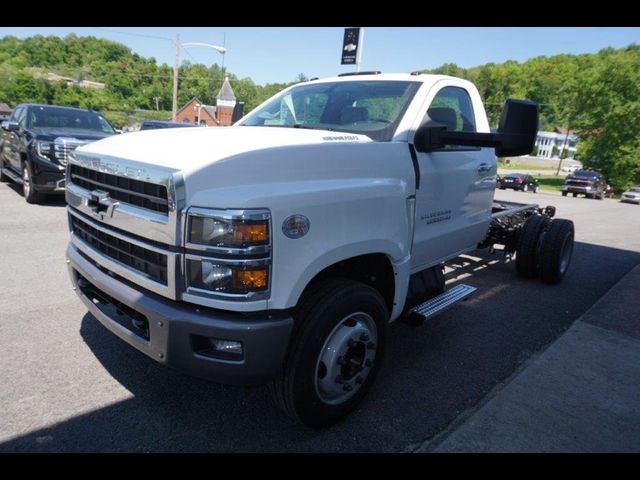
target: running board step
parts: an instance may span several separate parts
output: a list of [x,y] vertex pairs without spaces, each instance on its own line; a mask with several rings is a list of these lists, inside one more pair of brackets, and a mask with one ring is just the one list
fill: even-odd
[[407,315],[410,320],[408,323],[415,324],[420,324],[426,320],[431,318],[446,310],[467,297],[476,290],[476,288],[465,284],[459,284],[439,295],[411,309]]
[[23,184],[21,175],[16,174],[8,168],[2,168],[0,167],[1,170],[5,175],[9,177],[15,182],[19,184]]

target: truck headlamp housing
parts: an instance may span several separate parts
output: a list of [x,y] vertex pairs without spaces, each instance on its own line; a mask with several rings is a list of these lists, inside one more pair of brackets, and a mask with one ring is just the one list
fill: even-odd
[[247,210],[241,211],[213,211],[207,212],[203,209],[192,209],[189,213],[189,221],[188,242],[195,244],[216,247],[242,248],[269,244],[269,213],[263,210],[251,211]]
[[39,156],[50,161],[52,157],[53,147],[53,143],[49,141],[36,140],[35,145],[36,151]]
[[267,298],[269,291],[269,281],[271,261],[271,239],[270,212],[265,209],[237,210],[225,210],[191,207],[188,212],[186,231],[186,267],[187,294],[221,299],[246,301]]
[[224,264],[216,263],[216,259],[203,259],[198,260],[192,259],[188,259],[188,264],[189,286],[200,289],[219,293],[238,294],[244,294],[252,292],[265,291],[268,287],[268,266],[264,265],[248,266]]

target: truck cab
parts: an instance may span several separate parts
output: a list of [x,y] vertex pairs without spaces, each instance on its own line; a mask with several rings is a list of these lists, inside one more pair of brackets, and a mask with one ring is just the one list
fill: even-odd
[[[508,101],[497,133],[491,132],[478,90],[468,81],[440,75],[367,74],[342,76],[296,84],[269,99],[230,128],[153,130],[112,137],[78,148],[68,163],[66,193],[71,241],[66,255],[72,284],[94,317],[120,338],[161,363],[201,377],[228,383],[269,383],[277,403],[293,417],[310,426],[326,426],[342,418],[358,404],[375,378],[382,359],[388,324],[406,315],[429,292],[443,292],[441,263],[496,238],[494,196],[497,154],[518,155],[532,151],[537,125],[537,105],[522,101]],[[517,210],[522,222],[535,212],[535,205]],[[549,222],[544,220],[527,238],[547,230]],[[507,244],[515,245],[518,228],[511,228]],[[570,235],[566,229],[552,236]]]

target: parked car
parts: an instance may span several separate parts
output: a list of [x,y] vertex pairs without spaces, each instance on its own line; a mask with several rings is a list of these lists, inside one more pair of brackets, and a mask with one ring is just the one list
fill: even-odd
[[621,202],[633,203],[640,204],[640,186],[634,186],[629,189],[622,194],[621,198]]
[[11,180],[22,185],[25,200],[29,203],[38,203],[44,194],[63,194],[65,190],[65,169],[70,153],[79,146],[115,134],[115,130],[105,118],[97,112],[76,108],[33,104],[21,104],[14,109],[10,118],[3,126],[3,136],[0,154],[0,180],[5,181]]
[[607,184],[603,175],[594,171],[579,170],[566,177],[562,190],[562,196],[567,196],[568,193],[572,193],[573,197],[577,197],[580,194],[588,198],[598,199],[602,200],[604,197]]
[[145,121],[140,125],[140,130],[147,130],[169,128],[177,128],[192,127],[196,127],[196,125],[189,123],[183,123],[167,121]]
[[561,168],[561,171],[566,172],[572,173],[580,169],[581,167],[578,165],[566,165]]
[[537,180],[532,175],[526,174],[515,173],[513,174],[508,174],[500,179],[499,188],[504,189],[510,188],[516,190],[521,190],[525,192],[530,190],[535,194],[539,189],[539,185]]

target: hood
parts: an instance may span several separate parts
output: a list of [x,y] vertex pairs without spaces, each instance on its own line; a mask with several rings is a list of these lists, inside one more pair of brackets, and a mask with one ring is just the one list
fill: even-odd
[[121,158],[179,170],[189,174],[221,160],[251,152],[307,145],[318,145],[328,143],[372,143],[371,139],[364,135],[331,131],[288,128],[237,126],[235,127],[210,127],[151,130],[115,135],[79,148],[78,152]]
[[97,140],[114,135],[107,133],[93,130],[79,129],[34,128],[29,131],[34,137],[40,140],[54,140],[55,138],[62,137],[76,138],[82,140]]

